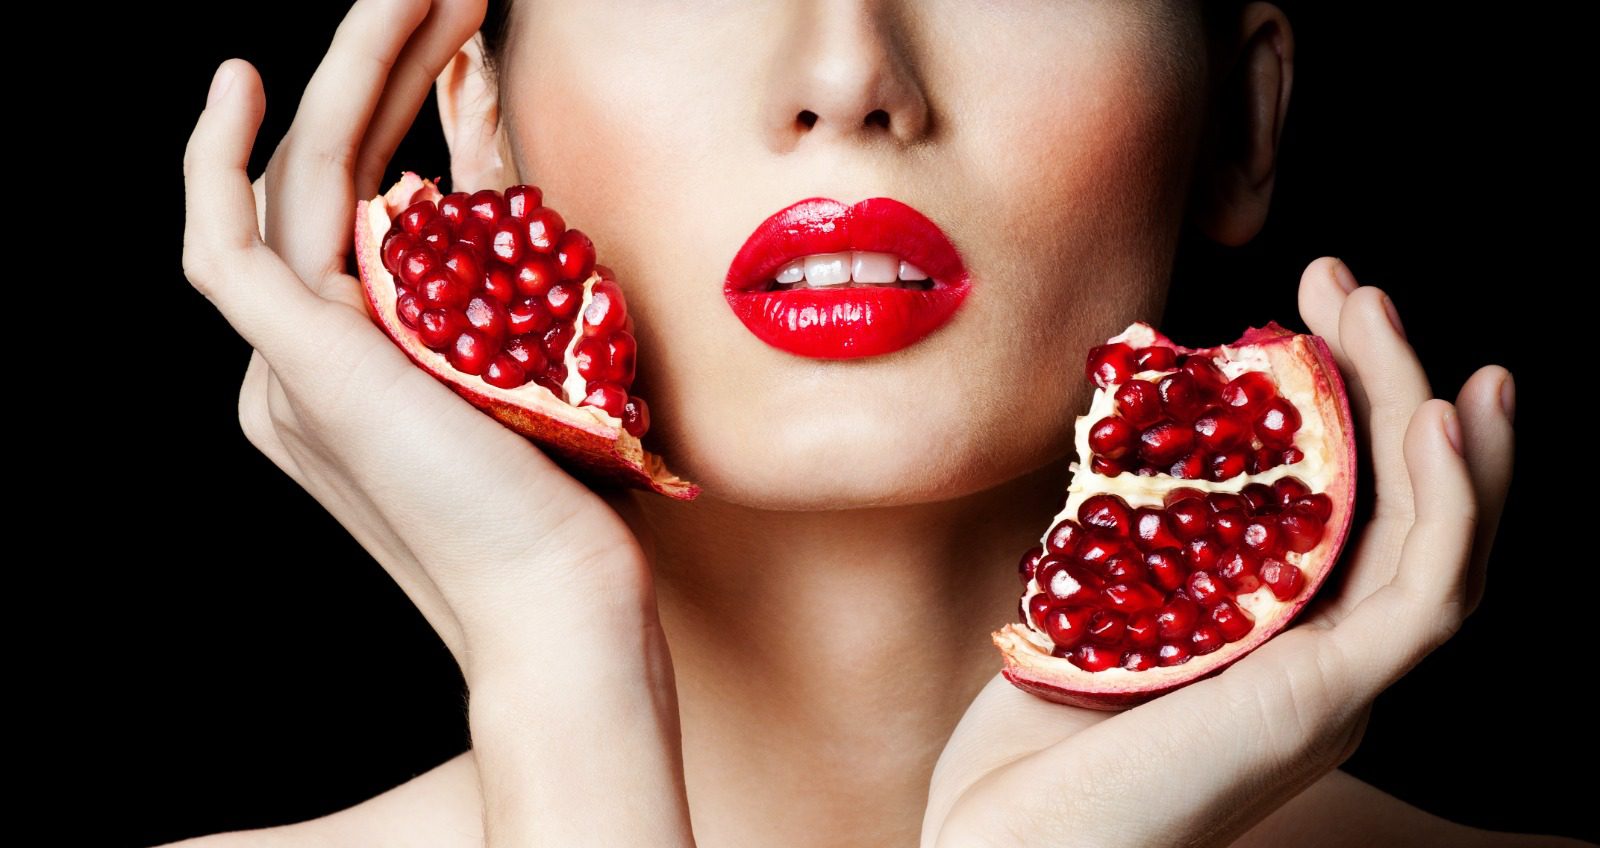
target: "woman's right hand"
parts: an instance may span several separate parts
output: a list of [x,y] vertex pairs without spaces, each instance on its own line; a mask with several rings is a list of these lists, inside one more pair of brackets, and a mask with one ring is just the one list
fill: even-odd
[[[688,837],[674,680],[657,614],[648,559],[617,509],[632,502],[623,494],[604,499],[571,477],[531,443],[478,410],[412,362],[369,317],[358,280],[345,273],[357,197],[375,196],[391,156],[416,116],[435,78],[484,20],[483,1],[359,0],[345,18],[261,178],[252,186],[245,169],[266,106],[260,78],[248,61],[224,61],[183,157],[187,206],[183,251],[184,274],[254,348],[239,399],[239,420],[248,439],[330,511],[396,580],[456,657],[472,693],[470,718],[486,801],[489,842],[580,844],[562,836],[570,826],[589,839],[608,836],[658,844],[674,823]],[[615,786],[629,786],[636,822],[591,799],[612,798]]]

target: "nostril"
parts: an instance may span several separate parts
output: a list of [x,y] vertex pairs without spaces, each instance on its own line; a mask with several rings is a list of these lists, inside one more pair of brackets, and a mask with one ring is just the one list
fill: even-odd
[[815,113],[809,110],[802,110],[797,117],[797,123],[807,129],[812,128],[816,122],[818,117]]
[[890,120],[887,112],[882,109],[876,109],[867,115],[864,124],[870,127],[876,125],[887,129]]

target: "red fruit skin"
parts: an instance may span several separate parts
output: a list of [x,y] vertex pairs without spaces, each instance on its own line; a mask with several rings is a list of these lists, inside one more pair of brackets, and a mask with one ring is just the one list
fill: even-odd
[[368,198],[357,202],[354,224],[356,255],[369,315],[414,363],[446,384],[460,396],[515,431],[539,443],[569,471],[588,480],[650,490],[681,500],[692,500],[701,492],[698,486],[671,473],[659,457],[644,450],[638,438],[626,432],[620,424],[608,426],[589,412],[576,408],[530,382],[514,390],[501,389],[455,371],[444,356],[428,349],[397,319],[393,278],[380,262],[378,247],[391,219],[417,199],[442,199],[434,181],[426,180],[408,170],[383,196],[385,208],[376,208]]
[[[1097,680],[1091,673],[1064,670],[1065,661],[1050,656],[1027,638],[1025,625],[1006,625],[991,635],[1004,660],[1002,675],[1016,687],[1049,701],[1085,708],[1110,711],[1126,709],[1219,673],[1289,626],[1299,615],[1334,570],[1350,532],[1355,511],[1357,464],[1353,421],[1346,383],[1326,342],[1318,336],[1293,333],[1272,321],[1262,328],[1250,328],[1231,346],[1264,345],[1275,355],[1305,355],[1314,396],[1306,399],[1295,392],[1291,398],[1303,407],[1302,418],[1316,413],[1327,417],[1331,431],[1324,440],[1341,446],[1326,459],[1338,471],[1323,492],[1331,497],[1335,508],[1327,527],[1328,535],[1300,561],[1320,563],[1315,573],[1306,573],[1306,585],[1295,599],[1258,624],[1246,637],[1208,655],[1196,656],[1184,664]],[[1208,349],[1179,347],[1160,332],[1146,327],[1158,344],[1172,347],[1181,355]],[[1308,400],[1321,408],[1313,414],[1305,404]],[[1087,476],[1087,468],[1074,473]],[[1282,349],[1299,346],[1298,352]]]

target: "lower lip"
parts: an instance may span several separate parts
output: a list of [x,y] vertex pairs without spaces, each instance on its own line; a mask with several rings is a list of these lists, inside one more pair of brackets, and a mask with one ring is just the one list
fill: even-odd
[[937,284],[927,291],[889,286],[790,289],[775,291],[726,291],[726,296],[736,315],[755,336],[772,346],[797,355],[814,358],[841,359],[888,354],[916,343],[949,321],[971,289],[966,278],[952,284]]

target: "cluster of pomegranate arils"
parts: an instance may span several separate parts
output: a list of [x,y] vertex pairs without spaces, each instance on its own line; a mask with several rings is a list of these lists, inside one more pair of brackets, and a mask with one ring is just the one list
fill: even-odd
[[1284,554],[1308,552],[1322,540],[1333,503],[1326,494],[1310,492],[1299,479],[1285,476],[1269,484],[1249,483],[1239,493],[1180,488],[1167,493],[1163,507],[1131,507],[1117,494],[1092,495],[1080,505],[1077,520],[1063,519],[1051,531],[1045,542],[1030,549],[1018,564],[1023,585],[1035,579],[1039,588],[1018,614],[1048,635],[1055,646],[1052,653],[1089,672],[1118,667],[1133,671],[1177,665],[1241,639],[1254,627],[1254,618],[1237,597],[1267,587],[1279,601],[1292,601],[1306,585],[1303,573]]
[[[531,382],[578,406],[595,406],[622,422],[624,430],[638,438],[649,428],[649,410],[643,399],[629,394],[634,378],[637,347],[623,294],[610,269],[595,263],[595,247],[583,231],[567,228],[561,214],[542,204],[542,191],[535,186],[517,185],[500,192],[491,189],[416,200],[395,217],[379,248],[382,263],[395,280],[397,317],[427,348],[444,355],[453,368],[501,389],[515,389]],[[569,361],[583,380],[581,390],[568,391]],[[599,275],[587,291],[585,284],[592,275]]]
[[[1119,341],[1092,349],[1087,366],[1088,375],[1102,390],[1115,384],[1116,411],[1094,422],[1089,433],[1092,471],[1111,478],[1127,470],[1143,476],[1165,474],[1184,479],[1226,480],[1244,473],[1256,474],[1276,466],[1296,463],[1305,456],[1292,442],[1302,420],[1293,404],[1279,396],[1269,374],[1248,370],[1230,381],[1207,356],[1180,356],[1170,347],[1154,346],[1139,349]],[[1169,371],[1153,381],[1134,377],[1144,371]]]

